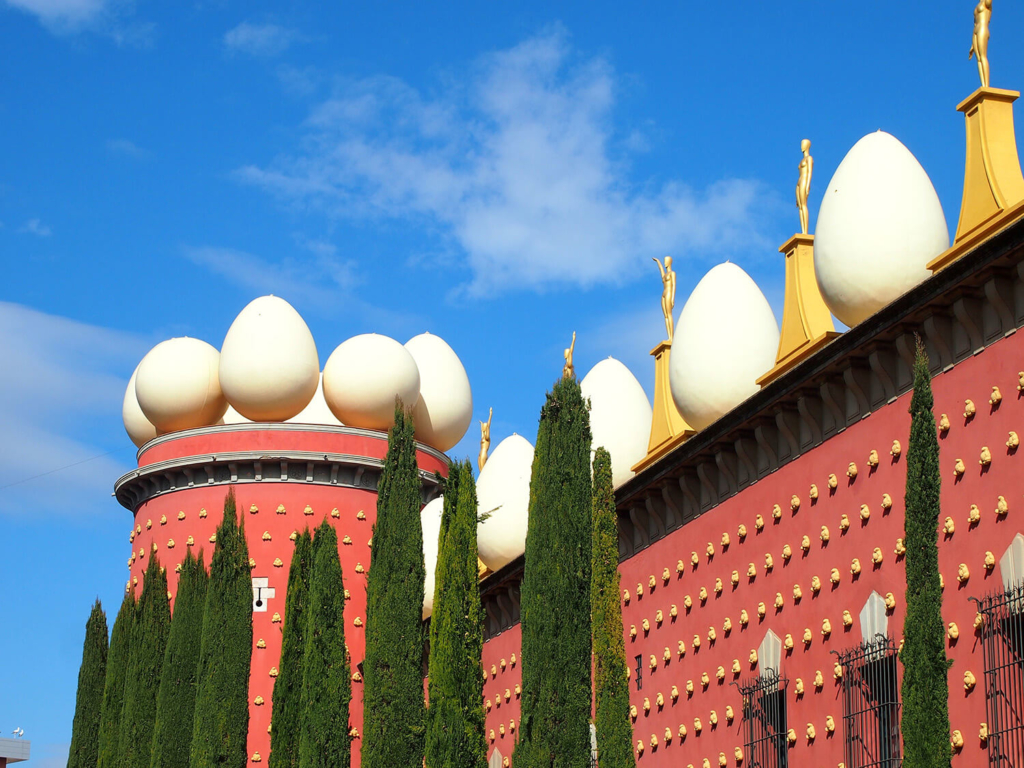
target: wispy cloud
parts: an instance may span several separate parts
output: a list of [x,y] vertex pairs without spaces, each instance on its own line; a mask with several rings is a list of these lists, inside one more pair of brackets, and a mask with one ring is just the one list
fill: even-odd
[[49,237],[53,234],[49,226],[43,224],[39,218],[30,218],[18,231],[22,233],[26,233],[35,235],[39,237]]
[[439,96],[427,96],[399,79],[381,76],[348,83],[313,110],[305,125],[307,134],[298,152],[266,164],[239,168],[237,178],[266,190],[284,201],[323,211],[330,217],[393,218],[419,222],[459,249],[471,274],[466,288],[476,296],[507,288],[539,289],[553,284],[585,286],[625,281],[637,273],[634,264],[671,252],[678,260],[713,257],[741,247],[766,244],[762,226],[775,202],[758,181],[726,178],[699,190],[678,179],[659,181],[632,178],[631,156],[649,147],[641,135],[619,135],[615,123],[617,79],[612,67],[601,58],[582,58],[559,28],[478,60],[468,76],[447,81]]
[[5,4],[36,16],[45,26],[56,31],[72,31],[94,21],[104,13],[108,4],[107,0],[4,0]]
[[106,141],[106,148],[109,153],[137,160],[143,160],[149,158],[151,153],[148,150],[144,149],[128,139],[124,138],[117,138]]
[[95,439],[95,434],[116,432],[127,376],[151,345],[148,340],[136,335],[78,322],[12,303],[0,302],[0,359],[5,360],[5,375],[0,378],[0,432],[12,438],[0,442],[0,513],[71,510],[82,504],[90,496],[96,499],[109,497],[111,480],[126,468],[108,453],[110,449]]
[[89,31],[109,37],[118,45],[128,45],[139,48],[149,47],[152,43],[156,27],[152,22],[139,21],[134,17],[135,9],[134,0],[0,0],[3,5],[35,16],[41,24],[51,32],[58,35],[68,35]]
[[242,53],[254,56],[269,57],[279,55],[285,51],[293,44],[301,40],[302,36],[295,30],[270,23],[255,23],[244,21],[224,34],[224,44],[231,53]]

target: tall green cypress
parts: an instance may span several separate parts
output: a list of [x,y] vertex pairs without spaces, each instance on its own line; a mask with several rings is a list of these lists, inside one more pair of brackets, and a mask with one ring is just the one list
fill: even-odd
[[107,660],[107,671],[104,690],[99,736],[99,751],[98,768],[121,768],[123,763],[121,748],[121,728],[127,670],[137,611],[137,605],[133,588],[128,587],[113,626]]
[[948,689],[947,673],[949,666],[945,651],[944,628],[941,612],[942,600],[938,562],[938,522],[940,514],[940,476],[939,453],[928,360],[919,339],[914,369],[914,388],[910,406],[911,428],[908,450],[905,497],[906,593],[906,615],[904,623],[904,645],[900,655],[903,666],[901,725],[904,747],[903,768],[949,768],[951,761],[949,734]]
[[67,766],[71,768],[96,768],[98,760],[99,731],[106,673],[108,650],[108,634],[106,617],[98,598],[87,621],[82,660],[79,675],[71,744]]
[[312,537],[307,527],[296,539],[289,572],[279,673],[273,688],[273,707],[271,727],[271,752],[269,758],[269,768],[297,768],[299,764],[299,748],[302,705],[303,665],[306,643],[306,612],[312,564]]
[[344,630],[344,586],[336,530],[325,520],[316,530],[312,545],[312,566],[305,621],[305,648],[301,696],[301,731],[299,749],[299,768],[348,768],[351,758],[351,739],[349,735],[349,706],[351,698],[351,685]]
[[426,739],[426,768],[487,768],[482,670],[483,616],[477,569],[477,496],[470,462],[464,461],[452,467],[446,485],[439,540],[433,609],[430,627],[429,692]]
[[189,550],[181,568],[157,698],[156,721],[153,740],[151,768],[181,768],[188,765],[193,730],[197,677],[208,576],[203,560],[202,551],[196,559]]
[[128,662],[120,738],[124,768],[149,768],[156,716],[157,698],[170,624],[167,575],[154,554],[148,564],[144,577]]
[[416,459],[412,419],[397,402],[394,423],[389,433],[388,451],[378,489],[377,519],[374,527],[371,566],[367,579],[366,651],[364,661],[364,732],[361,756],[363,768],[422,768],[425,722],[425,707],[423,687],[423,651],[422,608],[425,572],[422,542],[420,479]]
[[629,697],[619,585],[617,520],[612,478],[610,453],[602,447],[597,449],[593,464],[593,506],[592,577],[591,588],[594,660],[595,720],[598,755],[601,768],[633,768],[635,762],[632,750],[632,731],[629,715]]
[[591,707],[591,609],[592,489],[590,473],[591,434],[588,409],[575,376],[558,380],[542,408],[531,478],[528,528],[521,596],[522,666],[523,687],[520,734],[512,762],[519,768],[584,768],[589,765],[591,746],[589,726]]
[[216,533],[216,546],[212,559],[204,613],[190,762],[191,768],[210,768],[227,765],[236,768],[247,764],[247,737],[249,717],[248,688],[252,647],[252,588],[243,520],[237,519],[234,490],[227,494],[222,522]]

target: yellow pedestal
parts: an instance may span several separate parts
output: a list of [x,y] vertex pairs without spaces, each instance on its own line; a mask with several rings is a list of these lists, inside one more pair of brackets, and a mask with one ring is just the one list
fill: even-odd
[[817,284],[813,260],[813,235],[795,234],[778,249],[785,255],[785,297],[779,344],[775,366],[756,381],[762,388],[840,334],[835,331],[831,314],[824,302]]
[[1016,146],[1012,104],[1020,95],[1018,91],[981,87],[956,108],[966,116],[966,153],[964,187],[959,222],[953,245],[929,264],[929,269],[936,272],[954,261],[970,249],[1024,214],[1024,183]]
[[647,456],[631,468],[634,472],[638,472],[652,464],[695,433],[679,413],[671,394],[669,375],[669,367],[671,348],[671,342],[663,341],[650,352],[655,358],[655,386],[652,425]]

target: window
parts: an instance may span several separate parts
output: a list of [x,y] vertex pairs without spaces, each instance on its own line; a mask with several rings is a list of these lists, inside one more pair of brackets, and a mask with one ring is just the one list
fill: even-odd
[[[990,595],[977,602],[983,621],[981,636],[985,670],[984,674],[986,706],[987,710],[989,764],[1009,768],[1024,766],[1024,672],[1024,582],[1018,582],[1008,588]],[[1004,578],[1008,575],[1003,567]]]
[[488,761],[488,768],[503,768],[503,757],[499,750],[495,748]]
[[635,658],[636,669],[635,667],[636,687],[638,691],[642,689],[642,674],[643,672],[642,655],[637,655]]
[[851,649],[838,653],[843,672],[842,687],[844,713],[845,761],[847,768],[897,768],[901,763],[899,704],[899,687],[897,671],[897,652],[892,640],[881,633]]
[[788,680],[780,677],[776,669],[768,668],[760,676],[744,681],[740,686],[743,710],[745,751],[748,756],[747,765],[753,768],[787,768],[788,760],[786,692]]

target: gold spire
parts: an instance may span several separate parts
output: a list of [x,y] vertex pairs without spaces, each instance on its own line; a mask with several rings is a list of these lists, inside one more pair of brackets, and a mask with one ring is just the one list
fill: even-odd
[[631,468],[634,472],[638,472],[650,465],[692,436],[695,432],[682,417],[677,408],[671,394],[669,374],[669,367],[672,342],[667,340],[657,345],[650,354],[655,357],[655,384],[652,425],[647,455]]
[[481,433],[481,440],[480,449],[478,457],[478,470],[482,471],[487,460],[490,443],[490,429],[493,416],[493,407],[489,411],[489,417],[486,422],[480,421]]
[[813,249],[814,236],[808,233],[808,213],[807,204],[813,168],[813,159],[809,153],[811,142],[805,138],[801,143],[802,158],[798,167],[799,173],[796,195],[802,233],[794,235],[778,249],[785,255],[785,296],[779,343],[775,366],[756,381],[763,387],[837,336],[831,315],[821,295],[814,272]]
[[966,126],[966,152],[964,186],[959,221],[953,245],[927,265],[935,273],[951,263],[979,243],[1024,215],[1024,183],[1017,151],[1013,118],[1013,102],[1020,96],[1020,92],[989,87],[987,52],[992,0],[980,0],[975,12],[975,27],[971,53],[977,56],[982,86],[957,106],[957,110],[964,113]]

